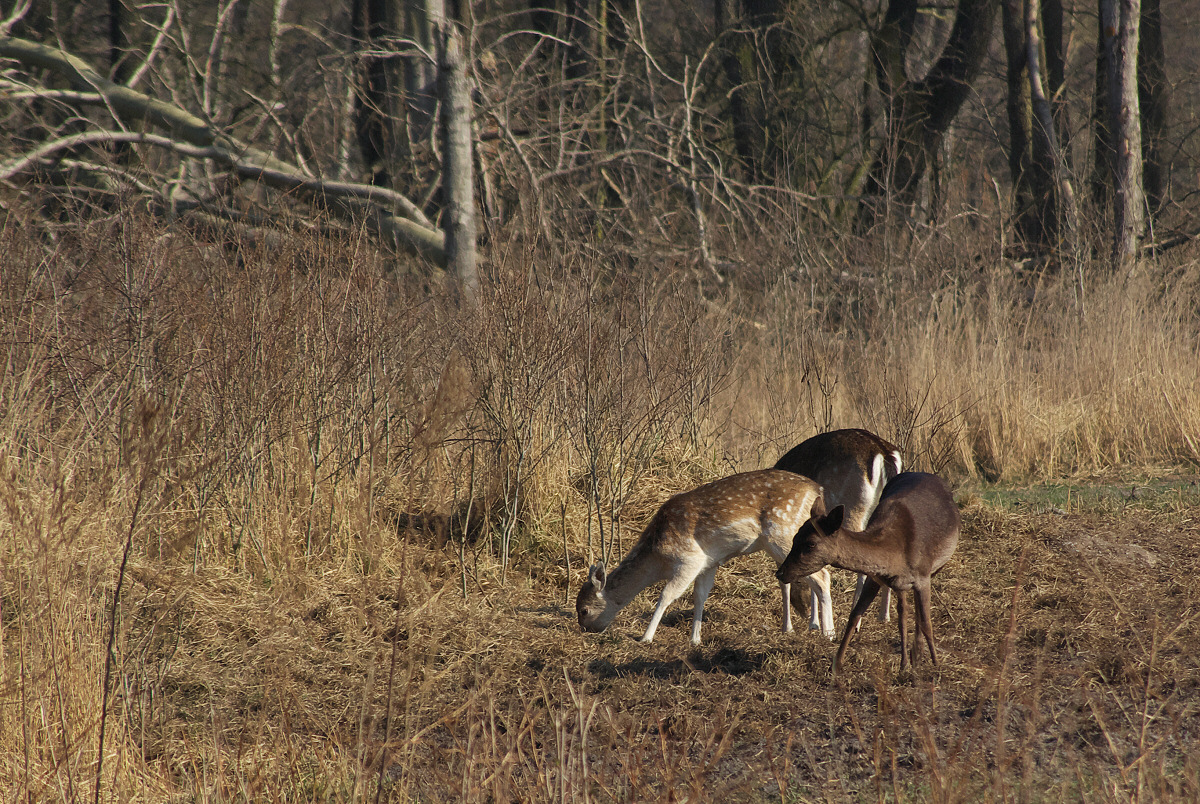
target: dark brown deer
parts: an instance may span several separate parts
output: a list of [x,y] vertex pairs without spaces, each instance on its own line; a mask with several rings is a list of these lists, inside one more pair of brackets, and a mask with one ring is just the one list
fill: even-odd
[[[840,429],[818,434],[793,447],[773,467],[786,470],[811,478],[823,487],[826,509],[830,510],[839,505],[845,506],[847,527],[854,530],[863,530],[876,506],[886,483],[902,471],[902,462],[898,446],[864,429]],[[880,597],[879,621],[888,622],[890,610],[890,589],[884,588]],[[859,574],[854,601],[861,597],[866,579],[865,575]],[[817,601],[814,595],[813,606],[814,610],[820,605],[832,608],[832,600]]]
[[[855,603],[834,660],[834,674],[838,672],[848,644],[861,617],[882,586],[896,591],[901,649],[901,670],[908,668],[910,660],[907,637],[907,609],[904,593],[911,589],[915,600],[917,625],[928,646],[932,663],[937,664],[930,614],[931,577],[943,567],[956,550],[961,518],[946,483],[933,474],[910,472],[898,475],[884,487],[882,497],[865,530],[858,531],[847,528],[845,509],[840,506],[809,519],[797,533],[790,553],[776,574],[781,584],[808,575],[828,565],[862,573],[868,577],[861,597]],[[919,638],[913,639],[913,660],[918,652]]]
[[[810,479],[782,470],[762,470],[729,476],[675,496],[664,503],[621,563],[609,574],[602,563],[593,565],[577,597],[577,616],[583,631],[602,632],[634,597],[654,583],[666,582],[641,642],[650,643],[668,606],[694,583],[694,605],[691,643],[699,644],[704,605],[720,565],[737,556],[767,550],[778,565],[787,556],[794,534],[813,513],[824,513],[820,486]],[[783,632],[791,632],[790,582],[782,583]],[[834,633],[831,613],[826,612],[826,634],[832,638]],[[819,579],[808,578],[810,584],[820,583]]]

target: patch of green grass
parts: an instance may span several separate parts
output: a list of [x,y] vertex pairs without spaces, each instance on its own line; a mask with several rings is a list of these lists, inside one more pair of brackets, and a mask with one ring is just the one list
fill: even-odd
[[1200,505],[1200,476],[1193,474],[1172,474],[1160,477],[1147,476],[1117,479],[1107,478],[1052,482],[1023,486],[995,485],[967,486],[962,491],[981,500],[989,506],[1008,513],[1118,513],[1129,508],[1158,511],[1178,510]]

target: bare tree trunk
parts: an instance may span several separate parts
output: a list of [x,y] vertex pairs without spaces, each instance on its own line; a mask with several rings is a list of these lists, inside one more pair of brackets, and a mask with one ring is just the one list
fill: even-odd
[[564,51],[564,77],[569,82],[581,81],[587,77],[589,72],[589,56],[591,40],[591,30],[588,17],[589,0],[564,0],[566,20],[566,37],[568,44]]
[[119,84],[126,84],[132,72],[130,68],[129,53],[130,43],[128,38],[126,14],[123,0],[109,0],[108,7],[108,36],[110,77],[113,82]]
[[1116,160],[1113,235],[1113,269],[1128,273],[1134,269],[1138,243],[1143,231],[1145,199],[1142,182],[1142,144],[1137,72],[1137,59],[1141,11],[1140,0],[1120,0],[1119,30],[1117,34],[1115,51],[1118,79],[1112,88],[1111,107],[1114,114],[1112,129],[1115,134]]
[[1113,118],[1111,87],[1116,83],[1116,72],[1115,48],[1117,27],[1117,0],[1099,0],[1096,76],[1093,104],[1093,166],[1091,182],[1091,200],[1098,213],[1103,216],[1110,206],[1116,166],[1112,124]]
[[755,184],[758,180],[758,162],[754,145],[754,129],[749,100],[749,90],[745,83],[739,50],[745,47],[744,37],[733,33],[734,14],[731,6],[737,7],[737,0],[715,0],[714,5],[715,28],[718,36],[724,39],[721,51],[721,64],[730,88],[728,96],[729,112],[735,149],[749,181]]
[[1068,122],[1065,118],[1068,107],[1062,94],[1065,78],[1064,12],[1062,0],[1045,0],[1041,6],[1042,35],[1046,61],[1045,76],[1048,96],[1050,100],[1056,125],[1056,136],[1065,159],[1069,159],[1068,135],[1069,131]]
[[[132,75],[130,48],[128,33],[128,22],[123,0],[109,0],[108,9],[109,78],[116,84],[126,85]],[[133,151],[129,143],[113,143],[112,151],[119,164],[126,165],[130,163]]]
[[[1065,239],[1066,252],[1073,256],[1078,252],[1078,211],[1072,184],[1058,143],[1051,105],[1043,88],[1040,65],[1041,44],[1038,29],[1039,7],[1038,0],[1026,0],[1025,17],[1028,69],[1031,103],[1036,122],[1032,127],[1034,138],[1034,154],[1045,154],[1038,160],[1044,165],[1049,164],[1054,181],[1051,186],[1057,188],[1058,200],[1064,219],[1062,228]],[[1048,186],[1044,191],[1053,193]]]
[[1142,125],[1143,179],[1149,214],[1155,216],[1167,194],[1168,165],[1164,147],[1170,88],[1166,78],[1160,0],[1142,0],[1141,19],[1138,52],[1138,91]]
[[[883,23],[879,30],[873,33],[870,40],[870,55],[874,70],[876,86],[883,105],[884,144],[874,163],[875,167],[868,173],[865,194],[871,196],[886,196],[894,177],[880,171],[879,166],[895,159],[886,159],[885,154],[897,152],[901,133],[899,126],[904,118],[902,102],[908,79],[906,64],[907,49],[912,38],[918,7],[916,0],[890,0]],[[864,137],[869,136],[869,131],[864,131]]]
[[437,65],[430,57],[436,50],[433,21],[445,19],[444,3],[440,0],[405,0],[405,34],[425,53],[414,53],[404,59],[404,76],[407,146],[411,154],[416,145],[430,138],[434,130],[434,121],[437,105]]
[[441,119],[443,142],[443,190],[446,204],[444,224],[447,266],[455,276],[468,303],[477,303],[479,282],[477,268],[476,234],[477,228],[475,211],[472,148],[471,101],[461,37],[455,23],[443,18],[437,30],[438,48],[439,85],[442,112]]
[[[999,0],[959,0],[952,29],[940,56],[923,80],[894,88],[893,122],[888,126],[888,140],[878,152],[864,194],[869,198],[860,209],[860,225],[871,226],[876,219],[878,204],[869,200],[871,196],[893,196],[903,205],[914,204],[920,185],[957,113],[970,94],[973,81],[982,69]],[[895,65],[889,72],[897,73]]]
[[790,36],[785,3],[774,0],[717,0],[714,4],[714,19],[719,38],[721,64],[728,86],[728,110],[735,148],[746,179],[752,183],[779,181],[791,170],[793,160],[787,145],[792,127],[790,120],[796,110],[795,101],[805,79]]
[[1002,22],[1007,62],[1007,97],[1006,101],[1009,130],[1008,160],[1013,189],[1014,222],[1019,241],[1027,248],[1041,252],[1050,246],[1051,238],[1044,224],[1053,214],[1053,194],[1038,193],[1038,182],[1035,178],[1034,123],[1028,55],[1028,43],[1025,24],[1024,0],[1002,0]]
[[387,60],[372,52],[381,48],[383,38],[396,34],[396,26],[391,10],[391,3],[386,0],[354,0],[352,4],[351,25],[351,38],[356,49],[358,90],[355,94],[355,129],[360,151],[372,185],[392,188],[396,146],[395,123],[396,116],[392,101],[391,69]]

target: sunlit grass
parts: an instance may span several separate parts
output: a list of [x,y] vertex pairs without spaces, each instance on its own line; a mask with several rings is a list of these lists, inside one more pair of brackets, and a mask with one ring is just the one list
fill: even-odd
[[[1194,719],[1200,714],[1197,486],[1192,451],[1200,424],[1193,267],[1135,289],[1098,279],[1077,307],[1068,280],[1049,279],[1037,295],[998,268],[909,266],[848,288],[839,274],[812,274],[805,288],[777,262],[769,292],[704,296],[676,276],[638,279],[580,259],[569,272],[552,263],[530,284],[521,259],[498,250],[478,311],[459,307],[448,292],[380,274],[354,250],[298,238],[282,251],[243,251],[235,262],[131,214],[46,251],[25,232],[9,229],[1,317],[6,370],[0,382],[0,788],[20,800],[93,800],[141,801],[400,801],[1194,800],[1200,789]],[[689,601],[674,606],[652,646],[634,643],[652,606],[644,595],[603,635],[580,633],[571,601],[589,561],[619,558],[666,496],[723,474],[770,464],[797,441],[827,426],[866,426],[902,445],[908,467],[937,470],[953,481],[966,523],[957,556],[934,580],[934,620],[944,664],[898,675],[895,624],[865,623],[839,680],[830,678],[833,644],[805,632],[780,635],[771,562],[760,556],[723,568],[708,606],[703,646],[688,645]],[[854,581],[839,572],[834,608],[844,618]],[[142,247],[117,255],[116,234]]]

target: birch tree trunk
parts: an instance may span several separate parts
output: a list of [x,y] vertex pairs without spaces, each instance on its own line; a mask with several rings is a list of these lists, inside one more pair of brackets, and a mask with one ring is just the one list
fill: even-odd
[[454,23],[443,17],[438,24],[438,58],[443,148],[442,174],[445,203],[445,250],[448,268],[455,276],[468,303],[477,303],[479,284],[477,266],[476,236],[477,230],[474,199],[470,87],[468,83],[461,35]]
[[1117,81],[1111,88],[1111,109],[1114,114],[1113,125],[1116,165],[1114,194],[1113,251],[1113,268],[1126,273],[1134,271],[1139,238],[1145,227],[1145,199],[1142,180],[1142,146],[1137,67],[1140,15],[1140,0],[1119,0],[1119,28],[1116,38],[1115,54]]

